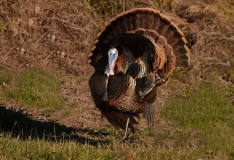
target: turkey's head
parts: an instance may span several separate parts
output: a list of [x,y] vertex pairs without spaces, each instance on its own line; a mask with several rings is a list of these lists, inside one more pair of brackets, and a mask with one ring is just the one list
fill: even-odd
[[108,52],[108,62],[104,73],[108,76],[110,75],[114,75],[114,73],[115,63],[118,57],[118,50],[115,48],[111,48]]

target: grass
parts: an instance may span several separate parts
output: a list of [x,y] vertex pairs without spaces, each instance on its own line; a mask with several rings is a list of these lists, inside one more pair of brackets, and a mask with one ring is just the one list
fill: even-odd
[[8,24],[6,22],[4,25],[0,26],[0,36],[4,34],[5,34],[5,28],[6,28]]
[[224,156],[231,158],[233,153],[234,147],[233,139],[234,137],[234,118],[233,107],[231,103],[227,99],[225,96],[225,90],[218,85],[211,84],[209,83],[201,82],[197,85],[197,89],[192,90],[189,94],[189,97],[186,99],[175,97],[171,99],[162,111],[162,117],[170,120],[180,125],[181,129],[179,130],[186,135],[187,134],[192,133],[194,138],[197,137],[207,142],[203,149],[199,149],[193,154],[202,155],[206,155],[211,153],[214,155],[222,154]]
[[78,84],[76,85],[79,85],[86,79],[84,78],[79,78],[76,83]]
[[[91,7],[95,9],[96,14],[100,17],[101,17],[107,21],[110,17],[114,17],[115,16],[119,13],[123,12],[130,8],[135,7],[139,4],[139,1],[137,0],[127,0],[129,1],[121,0],[111,0],[107,1],[103,0],[90,0],[88,2]],[[165,1],[159,0],[152,0],[152,4],[153,4],[157,7],[166,9],[167,10],[171,10],[172,8],[172,6],[173,0],[163,0]]]
[[233,82],[234,80],[234,59],[231,59],[230,62],[230,66],[229,70],[226,71],[226,74],[225,72],[222,78],[224,80],[228,82],[229,81]]
[[[19,137],[10,137],[11,134],[4,131],[12,132],[10,127],[14,127],[14,121],[12,117],[17,117],[19,113],[13,110],[9,112],[8,117],[5,112],[1,112],[0,119],[0,127],[5,136],[0,137],[0,159],[104,159],[184,159],[197,159],[201,158],[220,159],[234,159],[234,118],[233,106],[226,96],[228,94],[232,94],[229,87],[224,87],[216,82],[212,84],[201,80],[192,86],[182,88],[179,92],[185,96],[172,95],[169,99],[162,110],[161,115],[165,120],[171,121],[172,125],[168,133],[163,133],[151,130],[139,130],[132,139],[125,141],[121,140],[123,132],[112,127],[113,126],[107,126],[99,131],[106,135],[104,136],[108,143],[102,143],[103,138],[98,135],[90,135],[86,138],[87,144],[80,143],[78,133],[74,133],[78,137],[71,140],[66,140],[52,141],[49,139],[38,138],[34,139],[29,138],[23,140]],[[60,98],[59,93],[61,88],[58,74],[38,69],[31,69],[18,72],[14,74],[2,68],[0,70],[0,83],[2,86],[4,94],[7,98],[12,98],[27,105],[34,105],[39,108],[43,107],[50,108],[59,108],[63,102]],[[172,78],[179,78],[184,74],[184,70],[179,69],[172,72]],[[96,139],[98,145],[91,145],[88,139]],[[24,119],[20,118],[20,124],[27,123],[27,118]],[[63,112],[65,117],[70,111]],[[80,79],[76,81],[78,84],[84,79]]]
[[123,142],[120,140],[112,139],[110,143],[105,145],[93,146],[87,143],[85,144],[81,144],[74,141],[64,142],[66,141],[61,141],[56,143],[43,140],[28,139],[23,141],[17,138],[6,137],[0,139],[1,146],[0,147],[0,158],[3,159],[19,159],[17,158],[24,159],[99,159],[103,160],[112,159],[180,159],[186,157],[186,153],[179,153],[180,148],[166,148],[162,147],[158,144],[153,145],[141,143],[134,143],[129,141]]
[[[104,137],[100,135],[88,135],[84,144],[79,142],[79,136],[70,140],[59,140],[56,142],[43,139],[32,139],[30,138],[22,140],[18,137],[14,138],[9,136],[0,137],[0,159],[86,159],[99,159],[103,160],[108,159],[197,159],[201,158],[208,159],[234,159],[234,116],[233,107],[226,97],[227,90],[218,83],[216,84],[212,84],[202,81],[194,85],[189,90],[185,88],[186,98],[184,97],[171,96],[166,104],[161,113],[161,115],[164,119],[172,122],[171,124],[170,133],[165,132],[165,133],[155,131],[139,130],[134,137],[124,141],[121,140],[123,132],[116,129],[111,126],[107,126],[100,131],[105,135]],[[93,145],[89,143],[92,139],[96,141],[98,145]],[[107,140],[107,143],[102,143],[103,139]],[[72,133],[75,135],[79,133]]]
[[5,70],[4,68],[0,68],[0,85],[2,85],[6,83],[9,83],[11,78],[9,71]]
[[[94,147],[87,144],[82,145],[74,142],[60,142],[56,144],[44,141],[45,140],[30,140],[22,141],[18,139],[12,139],[8,137],[9,138],[4,138],[0,140],[1,144],[0,149],[0,158],[2,159],[6,159],[10,158],[7,156],[9,154],[11,154],[11,159],[54,159],[58,160],[71,159],[87,159],[85,160],[93,159],[97,159],[104,160],[117,158],[115,152],[111,152],[110,148],[102,147]],[[6,154],[8,151],[8,154],[6,155]]]
[[[193,92],[188,96],[190,96],[188,100],[181,99],[177,99],[176,102],[170,102],[169,108],[164,110],[163,113],[164,116],[171,119],[174,119],[179,122],[185,128],[194,127],[205,128],[208,126],[206,125],[211,125],[219,122],[223,120],[223,118],[231,114],[232,112],[232,106],[226,101],[224,96],[222,96],[216,87],[209,84],[202,83],[198,85],[198,91]],[[173,110],[169,113],[168,110]]]
[[227,0],[223,2],[218,4],[218,11],[224,14],[225,17],[227,22],[233,21],[234,16],[234,12],[233,8],[234,10],[234,4],[233,6],[234,1],[232,0]]
[[153,4],[154,4],[158,7],[159,7],[169,10],[173,9],[172,8],[172,6],[173,0],[166,0],[162,1],[158,0],[152,0]]
[[3,88],[4,95],[6,99],[11,98],[12,98],[21,103],[29,106],[31,105],[35,106],[39,108],[59,108],[63,106],[63,100],[60,95],[61,85],[59,79],[59,75],[55,73],[52,72],[39,69],[28,69],[30,70],[26,70],[13,74],[9,74],[9,72],[3,72],[5,73],[0,76],[0,82],[4,82],[7,83],[7,86]]
[[184,76],[186,72],[186,68],[179,67],[175,68],[170,74],[169,77],[171,78],[178,79]]
[[230,64],[230,72],[231,76],[234,76],[234,59],[231,59]]
[[94,8],[96,8],[95,13],[96,11],[96,14],[106,19],[109,19],[106,17],[112,17],[112,16],[117,14],[116,5],[115,7],[117,0],[116,2],[112,0],[111,1],[97,0],[91,0],[90,2],[89,0],[89,5],[93,7]]
[[7,159],[9,158],[6,153],[12,154],[11,155],[11,159],[38,159],[42,160],[51,159],[61,160],[68,159],[75,159],[79,157],[83,159],[90,159],[90,157],[96,158],[99,157],[101,158],[105,156],[102,156],[98,155],[98,152],[94,150],[94,148],[88,145],[83,145],[85,146],[78,145],[74,142],[60,142],[56,144],[51,142],[47,142],[43,140],[30,140],[22,141],[18,139],[13,139],[9,137],[5,138],[0,139],[1,144],[0,158],[3,159]]

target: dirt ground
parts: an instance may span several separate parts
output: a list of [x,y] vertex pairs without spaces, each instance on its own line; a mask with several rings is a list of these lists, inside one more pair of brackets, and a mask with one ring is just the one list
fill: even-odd
[[[33,124],[38,122],[52,124],[56,122],[57,127],[65,126],[64,130],[72,128],[76,130],[84,137],[90,133],[98,132],[110,124],[105,119],[101,120],[100,112],[95,107],[90,94],[88,86],[88,80],[94,69],[87,62],[87,56],[91,49],[95,40],[96,35],[104,25],[105,21],[121,11],[136,7],[150,7],[159,10],[166,15],[182,29],[189,43],[191,51],[191,66],[183,79],[175,80],[172,82],[181,85],[188,85],[199,79],[206,79],[212,81],[213,75],[217,76],[231,82],[232,78],[230,70],[233,58],[234,44],[233,15],[227,16],[228,10],[223,11],[222,8],[225,4],[210,0],[198,1],[187,1],[175,0],[170,5],[163,3],[159,6],[150,1],[137,1],[137,3],[126,5],[124,9],[119,6],[118,10],[108,15],[99,14],[100,10],[91,7],[84,1],[62,1],[56,0],[22,1],[6,0],[0,2],[0,66],[13,70],[21,70],[29,68],[41,68],[54,71],[60,71],[63,76],[61,80],[63,88],[63,92],[61,93],[65,100],[65,106],[58,110],[26,108],[13,100],[5,101],[0,98],[0,104],[8,108],[12,107],[28,113],[28,117],[33,120]],[[175,93],[169,88],[170,84],[159,89],[156,105],[157,111],[155,126],[155,132],[169,134],[175,129],[170,128],[170,123],[160,118],[160,111],[169,95]],[[146,129],[144,118],[138,129]]]

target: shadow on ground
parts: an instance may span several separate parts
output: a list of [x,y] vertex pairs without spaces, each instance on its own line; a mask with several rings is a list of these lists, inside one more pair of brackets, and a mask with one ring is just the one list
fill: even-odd
[[[52,142],[65,141],[70,141],[70,140],[74,141],[78,143],[85,144],[87,143],[94,146],[105,143],[105,144],[109,143],[109,140],[103,140],[95,138],[88,138],[97,136],[102,137],[107,135],[110,133],[105,133],[101,131],[93,132],[95,131],[91,130],[79,128],[78,129],[59,124],[55,122],[43,122],[31,119],[29,115],[23,113],[12,108],[8,109],[4,106],[0,105],[0,130],[4,135],[5,136],[10,134],[13,137],[17,137],[22,139],[23,140],[30,138],[33,139],[41,139]],[[85,136],[81,136],[76,133],[80,133],[83,135],[87,135]]]

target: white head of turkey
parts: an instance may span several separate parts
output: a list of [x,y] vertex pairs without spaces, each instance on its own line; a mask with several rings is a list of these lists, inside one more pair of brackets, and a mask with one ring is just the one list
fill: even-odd
[[118,55],[118,50],[115,48],[111,48],[108,52],[108,63],[106,67],[106,69],[104,73],[108,76],[110,75],[114,75],[114,71],[115,63],[117,59]]
[[162,14],[152,9],[140,8],[136,8],[123,13],[112,19],[98,35],[95,44],[89,57],[89,62],[95,69],[95,70],[89,81],[89,85],[92,97],[96,106],[113,126],[125,130],[125,136],[129,127],[133,134],[141,113],[143,113],[147,120],[149,128],[154,126],[155,107],[154,103],[156,98],[156,89],[167,81],[167,77],[176,66],[189,66],[189,50],[187,46],[187,42],[183,34],[177,26]]

